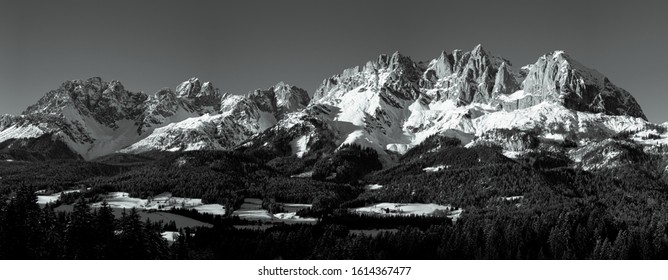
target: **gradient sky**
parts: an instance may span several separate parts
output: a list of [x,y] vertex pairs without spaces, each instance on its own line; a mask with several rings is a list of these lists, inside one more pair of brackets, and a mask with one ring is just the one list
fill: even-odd
[[538,56],[560,48],[582,63],[607,75],[611,81],[634,95],[652,122],[668,122],[668,101],[664,88],[668,78],[668,22],[666,1],[414,1],[315,1],[311,0],[277,1],[173,1],[27,0],[12,1],[0,0],[0,114],[17,114],[66,80],[100,76],[105,80],[120,80],[128,90],[152,93],[164,87],[173,87],[192,76],[214,83],[221,91],[242,94],[258,88],[268,88],[281,80],[303,88],[312,93],[322,80],[346,68],[363,64],[383,53],[391,53],[397,50],[417,60],[427,60],[437,57],[440,51],[458,49],[469,50],[479,43],[495,54],[509,59],[516,67],[535,62]]

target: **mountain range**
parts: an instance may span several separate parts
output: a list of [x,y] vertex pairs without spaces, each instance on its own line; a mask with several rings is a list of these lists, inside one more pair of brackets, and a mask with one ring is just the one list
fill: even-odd
[[602,74],[581,64],[561,50],[540,56],[535,63],[518,67],[478,45],[470,51],[456,50],[442,53],[430,61],[415,61],[399,52],[379,57],[328,78],[311,94],[300,88],[281,82],[272,87],[241,95],[223,93],[211,83],[192,78],[179,84],[175,89],[165,88],[152,95],[127,90],[119,81],[106,82],[99,78],[66,81],[58,88],[49,92],[19,116],[7,115],[0,117],[0,158],[11,160],[36,160],[66,158],[93,160],[113,154],[137,154],[162,151],[215,150],[236,150],[251,151],[266,158],[316,159],[335,152],[344,145],[352,144],[375,149],[384,168],[392,166],[398,158],[434,135],[459,139],[463,146],[490,145],[501,147],[505,156],[512,158],[529,151],[542,150],[562,154],[586,169],[621,165],[624,152],[631,149],[663,155],[663,146],[668,144],[667,123],[657,124],[648,121],[640,106],[629,92],[615,85]]

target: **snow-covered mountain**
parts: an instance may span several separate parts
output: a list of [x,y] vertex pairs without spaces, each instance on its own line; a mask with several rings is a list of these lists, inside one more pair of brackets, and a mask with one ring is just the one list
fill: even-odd
[[127,153],[138,153],[152,151],[170,151],[216,149],[228,149],[233,147],[252,136],[276,124],[277,120],[282,118],[286,114],[304,109],[310,100],[305,90],[286,84],[282,82],[266,90],[257,90],[245,96],[232,95],[226,94],[219,100],[218,107],[215,113],[207,113],[203,115],[186,119],[180,122],[174,122],[156,129],[145,138],[120,151]]
[[[456,49],[450,55],[443,51],[439,57],[429,62],[416,62],[397,52],[390,56],[382,55],[377,59],[346,70],[325,80],[315,93],[310,105],[311,117],[319,119],[333,130],[332,135],[337,135],[336,145],[355,143],[376,149],[387,164],[394,152],[401,154],[435,133],[458,138],[465,144],[484,139],[501,143],[508,139],[499,139],[501,134],[495,132],[499,129],[525,131],[539,129],[539,137],[563,142],[572,141],[582,145],[610,137],[622,131],[641,131],[651,126],[634,98],[627,92],[617,87],[601,74],[582,65],[560,50],[540,57],[536,63],[514,71],[510,62],[492,54],[479,45],[467,53]],[[275,131],[294,125],[294,119],[278,122]],[[312,130],[304,130],[303,134],[295,136],[291,141],[312,137]],[[308,145],[292,151],[296,154],[309,149]],[[258,138],[257,142],[267,142]]]
[[265,90],[257,90],[246,95],[221,94],[210,82],[202,83],[195,77],[178,85],[175,90],[165,88],[153,95],[126,91],[119,81],[104,82],[99,78],[66,82],[58,89],[50,92],[20,116],[4,116],[0,118],[0,143],[12,139],[34,138],[46,135],[63,142],[83,158],[89,159],[116,152],[131,153],[209,149],[228,149],[239,147],[261,150],[275,156],[303,156],[354,143],[377,150],[384,164],[391,164],[396,155],[404,153],[431,135],[438,134],[457,138],[467,145],[477,145],[493,142],[512,152],[535,148],[536,141],[581,148],[625,133],[632,141],[645,146],[667,144],[666,124],[658,125],[648,122],[640,106],[628,92],[616,86],[602,74],[581,64],[561,50],[541,56],[535,63],[516,69],[511,63],[478,45],[470,51],[455,50],[450,53],[444,52],[431,61],[417,62],[397,52],[391,55],[381,55],[361,66],[353,67],[324,80],[311,97],[302,89],[282,83]]
[[[127,91],[119,81],[104,82],[98,77],[85,80],[74,80],[65,82],[57,89],[49,92],[35,104],[29,107],[19,116],[3,116],[0,120],[0,143],[12,139],[36,138],[48,134],[55,141],[62,141],[72,150],[87,160],[119,151],[134,152],[162,150],[217,149],[231,147],[255,133],[273,125],[278,117],[287,112],[302,109],[309,101],[308,96],[304,90],[281,83],[274,88],[256,92],[245,97],[221,93],[209,82],[202,83],[195,77],[178,85],[175,91],[166,87],[153,95]],[[265,108],[261,102],[268,102],[272,107]]]

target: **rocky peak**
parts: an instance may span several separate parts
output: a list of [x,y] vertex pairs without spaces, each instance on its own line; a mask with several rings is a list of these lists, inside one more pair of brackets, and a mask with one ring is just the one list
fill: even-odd
[[246,96],[251,100],[257,105],[260,110],[268,112],[277,112],[277,102],[275,93],[272,87],[269,89],[258,89],[251,93]]
[[300,110],[306,107],[310,103],[310,98],[306,90],[287,84],[283,82],[280,82],[272,88],[275,93],[277,107],[285,112],[292,112]]
[[73,80],[64,82],[57,90],[50,91],[35,104],[27,108],[23,113],[24,115],[35,114],[44,114],[61,116],[67,112],[92,117],[101,123],[113,128],[117,120],[126,119],[134,119],[140,112],[139,107],[143,106],[143,102],[148,98],[143,92],[136,93],[127,91],[119,81],[104,82],[100,77],[94,77],[84,81],[82,80]]
[[367,62],[364,66],[357,66],[352,68],[346,69],[341,73],[324,80],[320,87],[315,92],[311,102],[316,103],[325,98],[336,98],[337,95],[343,94],[357,87],[361,86],[379,92],[384,92],[395,96],[402,99],[406,99],[415,100],[419,95],[419,86],[422,74],[424,70],[421,66],[411,60],[411,58],[396,52],[390,56],[383,54],[375,60]]
[[1,131],[10,126],[14,125],[14,124],[16,121],[17,117],[10,115],[5,114],[5,115],[0,116],[0,131]]
[[212,96],[216,95],[216,90],[211,82],[205,82],[202,86],[200,91],[197,95],[197,97]]
[[597,71],[584,66],[562,51],[556,51],[539,58],[537,62],[530,67],[526,77],[522,84],[524,92],[541,101],[551,101],[560,103],[569,109],[613,115],[627,115],[647,119],[635,99],[626,91],[612,84],[609,79]]
[[503,77],[499,77],[500,83],[507,82],[511,85],[502,84],[496,85],[497,75],[501,66],[504,62],[502,59],[495,57],[490,53],[483,49],[482,45],[477,45],[473,50],[462,55],[460,59],[456,60],[455,70],[458,75],[455,85],[455,94],[458,104],[483,103],[491,103],[496,96],[494,89],[495,85],[500,89],[503,88],[511,88],[514,83],[514,77],[502,73]]
[[438,58],[431,61],[424,72],[422,76],[422,82],[421,86],[425,88],[432,88],[440,80],[453,74],[453,68],[454,58],[452,55],[448,55],[445,51],[442,51]]
[[303,89],[282,82],[281,82],[268,89],[259,89],[245,96],[254,103],[260,110],[272,113],[277,118],[281,118],[284,114],[297,111],[303,109],[309,104],[310,100],[308,93]]
[[500,94],[511,94],[519,89],[519,85],[515,79],[508,65],[504,61],[500,66],[497,72],[493,89],[493,94],[497,95]]
[[184,97],[193,98],[199,93],[200,93],[202,86],[198,78],[194,77],[188,80],[183,82],[176,87],[176,93],[178,97]]

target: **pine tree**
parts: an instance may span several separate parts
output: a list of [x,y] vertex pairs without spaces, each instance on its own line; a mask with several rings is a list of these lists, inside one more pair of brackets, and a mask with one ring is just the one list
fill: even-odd
[[38,251],[41,246],[42,238],[40,235],[41,229],[39,221],[40,210],[37,204],[37,198],[32,189],[24,186],[19,188],[16,192],[15,196],[8,204],[5,208],[4,220],[2,222],[4,228],[0,235],[0,241],[4,244],[1,246],[0,257],[7,259],[35,259],[42,255]]
[[132,208],[129,212],[121,218],[120,223],[119,246],[119,253],[118,257],[122,259],[147,259],[148,257],[146,246],[146,236],[144,232],[144,228],[140,220],[140,216],[135,208]]
[[103,259],[111,259],[115,258],[115,246],[116,240],[115,236],[116,222],[113,212],[105,200],[102,204],[97,212],[95,218],[95,228],[98,244],[95,251],[98,258]]
[[52,205],[47,205],[42,209],[40,217],[41,233],[43,239],[42,248],[38,251],[40,252],[39,259],[59,259],[64,257],[64,231],[63,224],[59,222]]
[[94,251],[96,243],[95,229],[93,223],[93,217],[90,207],[83,198],[80,198],[74,206],[70,221],[67,225],[66,230],[66,244],[67,246],[66,255],[68,259],[91,259],[95,257]]

